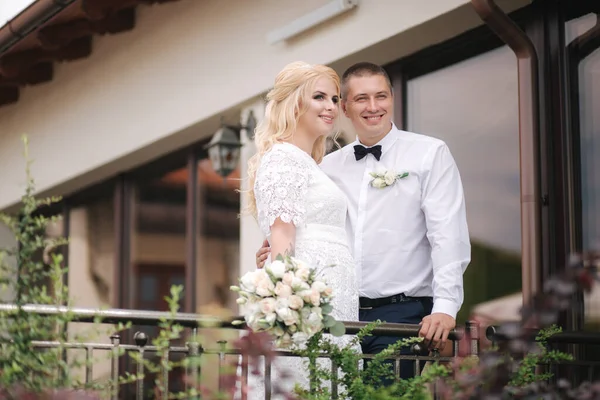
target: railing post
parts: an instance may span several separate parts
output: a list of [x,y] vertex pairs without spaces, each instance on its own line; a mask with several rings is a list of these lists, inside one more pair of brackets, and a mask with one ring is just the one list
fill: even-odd
[[92,358],[93,354],[93,346],[87,346],[86,349],[86,384],[90,384],[92,382],[93,376],[93,362]]
[[226,340],[220,340],[217,342],[219,345],[219,365],[218,363],[219,369],[219,382],[218,384],[219,392],[222,393],[224,386],[222,372],[223,374],[223,368],[225,364],[225,353],[227,342]]
[[474,355],[479,356],[480,350],[480,342],[479,327],[479,323],[475,321],[467,321],[465,324],[465,332],[467,336],[467,340],[469,340],[469,349],[470,355]]
[[111,367],[112,392],[111,397],[112,400],[119,400],[119,353],[120,339],[120,335],[115,334],[110,336],[111,342],[113,346],[112,354]]
[[136,344],[139,348],[139,361],[137,367],[137,379],[136,400],[143,400],[144,384],[144,362],[143,364],[144,356],[144,347],[147,343],[148,339],[147,335],[143,332],[138,331],[134,335],[134,340]]
[[164,391],[162,395],[162,399],[164,400],[168,400],[169,398],[169,371],[168,364],[170,355],[170,351],[168,347],[164,352],[164,357],[161,361],[162,371],[163,377]]
[[337,364],[334,360],[331,360],[331,371],[332,375],[331,388],[332,399],[334,400],[338,399],[339,394],[338,393],[338,387],[339,383],[338,374],[338,370],[339,368]]
[[[189,359],[190,361],[188,371],[189,376],[189,380],[194,387],[195,390],[198,391],[199,367],[198,359],[200,354],[200,345],[197,340],[196,329],[194,329],[192,335],[192,340],[186,343],[186,345],[188,348]],[[199,399],[198,395],[195,395],[189,398],[195,400]],[[219,386],[220,388],[220,381]]]

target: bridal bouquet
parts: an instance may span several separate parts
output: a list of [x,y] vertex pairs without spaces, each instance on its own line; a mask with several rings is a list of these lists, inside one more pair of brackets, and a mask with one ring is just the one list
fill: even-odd
[[[274,336],[276,346],[284,348],[305,343],[312,336],[325,328],[329,328],[330,333],[335,336],[340,336],[344,334],[345,328],[343,324],[335,320],[330,314],[333,309],[331,302],[333,293],[331,287],[317,278],[317,271],[294,257],[280,257],[265,268],[246,273],[241,277],[239,286],[232,286],[231,289],[240,295],[236,303],[247,306],[244,318],[247,326],[254,331],[265,331]],[[242,320],[235,323],[241,324]]]

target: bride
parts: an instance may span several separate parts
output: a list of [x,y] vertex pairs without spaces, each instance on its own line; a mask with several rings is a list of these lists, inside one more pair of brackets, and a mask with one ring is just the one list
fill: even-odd
[[[273,260],[278,255],[290,254],[314,267],[324,270],[321,276],[332,288],[334,294],[332,315],[337,320],[358,321],[358,292],[354,262],[351,255],[345,228],[347,209],[346,197],[318,166],[325,153],[326,138],[333,133],[339,110],[340,81],[335,71],[325,66],[295,62],[288,65],[277,75],[274,86],[267,96],[267,104],[264,118],[256,129],[255,138],[257,153],[249,161],[248,171],[250,184],[249,199],[249,211],[255,216],[262,231],[269,241]],[[308,375],[304,360],[291,357],[279,357],[274,361],[271,380],[291,391],[296,383],[306,388],[308,384]],[[250,377],[249,399],[265,399],[264,382],[262,378]],[[351,336],[331,339],[341,345],[349,343]],[[286,379],[291,374],[293,381]]]

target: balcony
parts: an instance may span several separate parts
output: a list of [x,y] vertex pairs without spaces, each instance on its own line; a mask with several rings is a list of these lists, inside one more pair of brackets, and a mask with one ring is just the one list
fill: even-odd
[[[250,352],[237,340],[224,340],[208,341],[203,339],[205,331],[229,332],[229,338],[238,336],[240,327],[227,320],[196,314],[117,309],[100,310],[46,305],[26,305],[19,309],[23,316],[37,316],[50,319],[58,317],[68,318],[70,324],[87,324],[90,328],[108,324],[127,328],[118,333],[111,334],[107,343],[101,336],[92,341],[68,340],[61,334],[52,340],[34,340],[30,344],[41,352],[51,350],[62,352],[62,358],[74,366],[67,373],[81,376],[81,382],[72,386],[91,389],[96,398],[115,400],[119,399],[174,398],[205,399],[218,398],[216,393],[236,393],[235,398],[252,400],[252,391],[241,394],[240,387],[247,384],[252,368],[252,355],[257,353],[257,348]],[[450,334],[452,349],[448,354],[429,352],[422,343],[413,344],[408,355],[391,354],[394,375],[399,376],[402,361],[412,360],[415,376],[423,378],[423,390],[433,399],[449,399],[447,382],[441,379],[427,380],[427,369],[435,365],[451,366],[455,361],[469,359],[480,360],[474,364],[481,367],[490,351],[485,347],[502,347],[502,343],[522,344],[516,353],[525,353],[529,347],[527,343],[517,341],[505,327],[488,327],[484,336],[476,323],[469,323]],[[600,361],[586,362],[569,360],[555,363],[531,365],[531,374],[541,377],[545,374],[553,374],[542,381],[550,384],[560,382],[565,385],[565,378],[575,382],[596,380],[600,371]],[[545,345],[549,352],[565,345],[600,345],[600,333],[563,332],[550,336]],[[418,336],[419,325],[382,324],[373,329],[372,334],[413,338]],[[264,375],[265,399],[272,399],[276,382],[271,381],[271,360],[266,357]],[[332,399],[347,398],[335,379],[325,383]],[[355,335],[365,328],[365,323],[345,322],[347,334]],[[3,315],[17,315],[19,308],[15,305],[1,304],[0,311]],[[300,357],[295,352],[277,351],[273,362],[282,357]],[[331,365],[332,377],[339,379],[339,366],[332,360]],[[103,362],[110,365],[105,374],[98,374],[96,370]],[[204,375],[216,374],[217,380],[207,384]],[[323,351],[318,357],[328,359],[331,354]],[[359,355],[361,359],[372,359],[374,355]],[[455,380],[459,382],[459,371],[454,370]],[[147,334],[148,330],[155,332],[152,338]],[[475,387],[486,382],[472,382]]]

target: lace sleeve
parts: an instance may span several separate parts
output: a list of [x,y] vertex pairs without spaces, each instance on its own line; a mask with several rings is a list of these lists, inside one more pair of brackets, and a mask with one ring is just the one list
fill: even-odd
[[305,224],[306,206],[306,199],[309,182],[309,169],[304,161],[295,154],[281,149],[275,149],[265,155],[259,168],[254,186],[259,226],[265,235],[270,233],[270,228],[278,217],[284,222],[299,226]]

